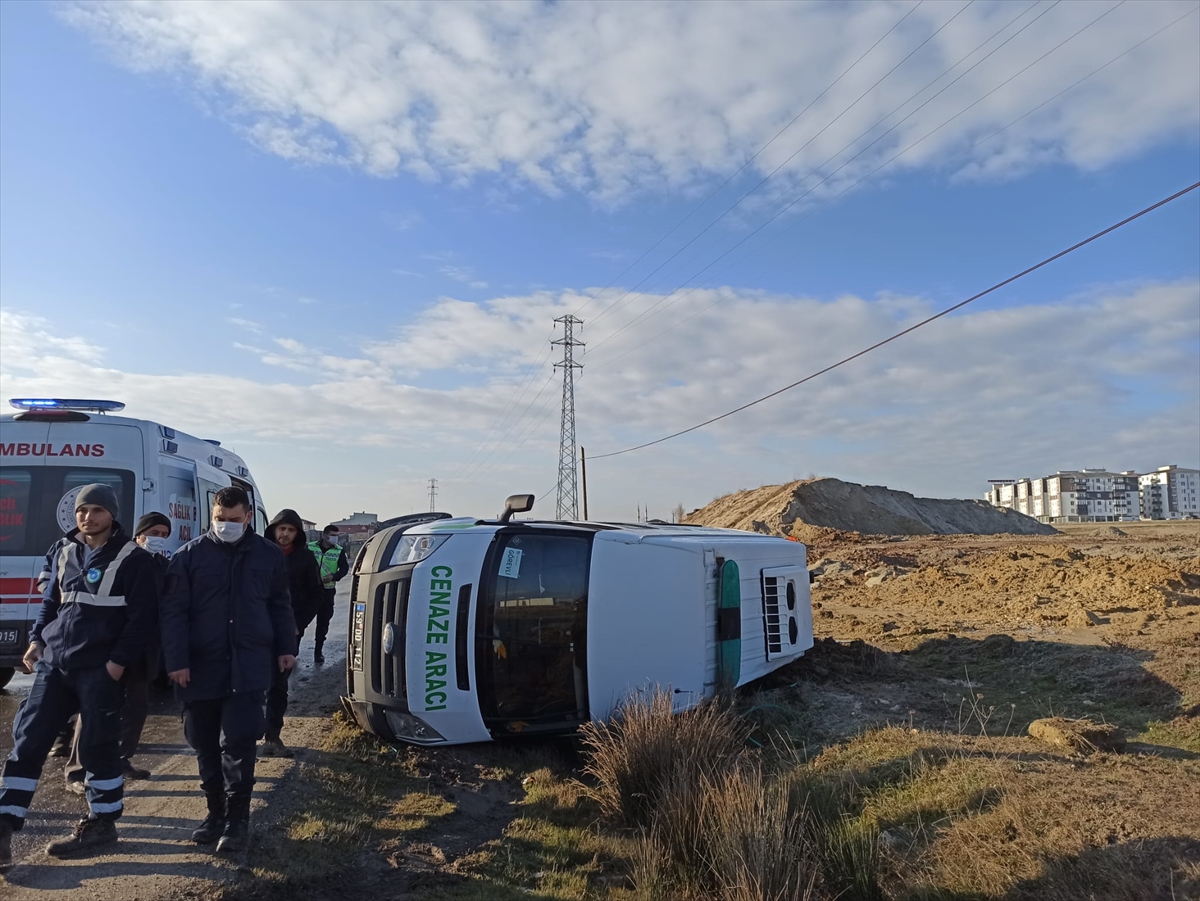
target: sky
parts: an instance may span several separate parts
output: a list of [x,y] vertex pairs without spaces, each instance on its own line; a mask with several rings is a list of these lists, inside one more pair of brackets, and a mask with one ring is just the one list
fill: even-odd
[[554,516],[562,391],[555,317],[577,315],[576,440],[586,449],[589,515],[607,520],[693,509],[731,491],[821,474],[938,497],[982,497],[988,481],[1087,467],[1145,471],[1167,463],[1200,467],[1200,191],[1194,191],[1041,270],[808,383],[685,436],[622,454],[775,391],[951,306],[1200,180],[1200,14],[1196,0],[1074,2],[642,3],[32,3],[0,3],[0,396],[85,396],[124,400],[127,414],[221,441],[245,457],[272,512],[286,505],[319,522],[366,510],[384,517],[428,509],[428,479],[438,479],[437,508],[459,515],[493,515],[510,493],[535,492],[535,514]]

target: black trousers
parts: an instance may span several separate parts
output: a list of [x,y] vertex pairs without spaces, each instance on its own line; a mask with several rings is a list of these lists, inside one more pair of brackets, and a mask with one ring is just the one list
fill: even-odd
[[[150,680],[136,673],[131,677],[127,675],[123,681],[125,688],[125,700],[120,719],[120,757],[128,759],[136,752],[149,710]],[[83,731],[82,714],[76,718],[69,758],[64,771],[66,782],[84,782],[85,770],[79,758],[79,748]]]
[[123,780],[119,749],[120,713],[123,703],[123,684],[112,679],[104,666],[64,671],[41,660],[36,667],[33,687],[15,716],[13,727],[14,744],[0,776],[0,816],[6,817],[16,831],[21,828],[48,755],[56,737],[73,714],[86,709],[79,744],[79,759],[85,770],[86,797],[93,817],[117,819],[123,811]]
[[274,671],[272,684],[267,693],[265,706],[266,736],[273,739],[279,738],[288,704],[289,681],[292,670],[282,672]]
[[184,706],[184,732],[189,745],[196,751],[202,791],[208,796],[223,794],[232,799],[248,799],[253,788],[257,741],[264,735],[263,691],[231,694],[221,698],[187,701]]
[[315,644],[318,649],[323,647],[334,612],[336,588],[326,588],[324,592],[324,599],[318,610],[316,620]]

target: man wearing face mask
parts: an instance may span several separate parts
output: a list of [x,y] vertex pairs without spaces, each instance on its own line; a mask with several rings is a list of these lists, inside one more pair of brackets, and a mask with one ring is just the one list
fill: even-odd
[[76,527],[48,551],[42,576],[43,603],[23,663],[36,676],[28,698],[17,712],[13,726],[13,747],[0,775],[0,870],[11,864],[11,834],[21,829],[53,740],[71,715],[84,710],[78,756],[86,772],[86,792],[90,814],[78,823],[71,837],[51,843],[45,851],[55,857],[87,855],[118,841],[115,822],[123,812],[123,785],[119,738],[124,672],[143,657],[147,636],[156,629],[159,598],[152,559],[125,534],[117,519],[118,499],[112,486],[98,483],[81,487],[75,501]]
[[191,837],[197,843],[217,842],[217,852],[241,852],[247,847],[257,742],[264,733],[264,697],[276,672],[285,672],[295,667],[296,637],[284,555],[276,545],[251,531],[252,505],[246,492],[237,486],[220,489],[214,496],[210,531],[179,549],[168,567],[161,608],[162,636],[167,671],[184,706],[184,729],[187,742],[196,751],[200,778],[209,814]]
[[[304,540],[303,521],[293,509],[283,509],[271,522],[265,531],[266,539],[275,543],[283,553],[287,562],[292,610],[295,621],[296,644],[298,649],[300,637],[316,615],[324,597],[320,571],[316,560]],[[282,742],[281,733],[288,700],[288,683],[290,671],[276,672],[272,685],[268,692],[265,711],[266,721],[266,735],[258,754],[265,757],[292,757],[294,753]]]
[[[125,702],[121,712],[121,726],[120,749],[123,774],[126,780],[147,779],[152,774],[147,770],[134,766],[130,760],[136,752],[149,710],[150,685],[159,673],[160,643],[156,628],[147,639],[145,654],[127,668],[124,676]],[[140,518],[135,529],[135,543],[151,554],[155,565],[156,585],[160,591],[169,564],[170,554],[167,544],[172,528],[170,518],[159,512],[150,512]],[[82,734],[82,713],[76,720],[69,757],[64,773],[68,790],[77,794],[85,794],[85,770],[79,760],[79,746]]]

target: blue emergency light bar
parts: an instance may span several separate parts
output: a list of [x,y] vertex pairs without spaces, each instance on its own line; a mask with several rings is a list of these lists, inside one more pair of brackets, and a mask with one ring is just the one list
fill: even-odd
[[119,412],[125,408],[125,403],[108,400],[87,399],[28,398],[15,398],[10,400],[11,406],[23,410],[47,410],[86,411],[102,413]]

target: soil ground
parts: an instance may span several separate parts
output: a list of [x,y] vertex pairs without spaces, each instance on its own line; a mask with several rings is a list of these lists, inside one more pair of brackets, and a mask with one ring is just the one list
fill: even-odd
[[[793,747],[797,765],[854,783],[856,816],[878,830],[882,897],[964,899],[1200,899],[1200,522],[1069,526],[1051,536],[967,535],[875,536],[812,528],[810,540],[816,646],[805,658],[743,691],[740,702],[761,747]],[[146,759],[156,777],[131,789],[120,854],[94,861],[55,864],[24,843],[3,897],[111,898],[320,898],[391,899],[593,898],[626,901],[637,898],[630,838],[605,824],[587,798],[577,746],[566,741],[429,750],[387,747],[333,716],[341,686],[340,661],[299,685],[285,739],[304,748],[295,761],[263,761],[254,843],[246,861],[222,862],[186,843],[186,831],[203,815],[192,760],[168,711],[157,716]],[[1032,719],[1059,715],[1117,724],[1130,740],[1125,752],[1083,755],[1041,744],[1025,733]],[[68,826],[73,815],[53,811],[33,820],[38,844]]]

